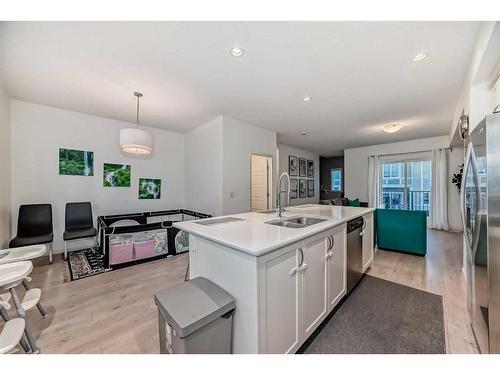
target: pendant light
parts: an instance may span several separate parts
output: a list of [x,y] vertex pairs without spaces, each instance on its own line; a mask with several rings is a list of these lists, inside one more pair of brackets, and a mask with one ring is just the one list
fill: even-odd
[[144,155],[150,154],[152,151],[153,140],[151,134],[143,129],[139,128],[139,121],[140,99],[143,95],[142,93],[138,92],[133,92],[137,99],[136,128],[124,128],[120,130],[120,146],[123,152],[131,154]]

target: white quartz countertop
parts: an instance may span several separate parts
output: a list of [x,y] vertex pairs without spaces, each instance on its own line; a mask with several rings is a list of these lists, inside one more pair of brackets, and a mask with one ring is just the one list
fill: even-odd
[[297,217],[314,217],[327,219],[326,221],[303,228],[288,228],[265,223],[278,219],[276,213],[268,214],[253,212],[217,217],[217,219],[229,217],[242,219],[244,220],[208,225],[200,225],[204,221],[210,220],[214,218],[208,219],[194,220],[174,223],[174,227],[198,236],[246,253],[255,256],[260,256],[344,223],[350,220],[374,211],[373,208],[354,207],[323,205],[315,205],[309,204],[307,205],[288,207],[282,215],[282,219]]

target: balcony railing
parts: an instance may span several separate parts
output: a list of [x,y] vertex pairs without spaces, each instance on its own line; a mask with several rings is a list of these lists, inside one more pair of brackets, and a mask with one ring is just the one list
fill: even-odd
[[431,195],[431,191],[406,191],[406,205],[405,202],[405,194],[404,190],[385,190],[385,187],[382,193],[382,206],[387,209],[400,209],[417,210],[426,211],[428,216],[429,211]]

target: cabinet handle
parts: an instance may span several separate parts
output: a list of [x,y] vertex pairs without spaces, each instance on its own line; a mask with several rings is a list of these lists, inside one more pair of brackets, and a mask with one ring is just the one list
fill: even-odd
[[328,251],[326,255],[326,259],[328,259],[332,257],[333,255],[333,251]]
[[334,249],[333,248],[335,244],[335,240],[333,235],[331,235],[331,244],[332,244],[330,249]]
[[327,251],[331,249],[332,244],[331,243],[331,236],[327,236],[328,243],[327,250]]
[[296,274],[297,273],[297,269],[295,266],[294,269],[293,267],[289,273],[290,276],[292,276]]
[[307,270],[307,266],[309,266],[305,263],[304,263],[301,268],[302,272],[303,271]]
[[365,235],[366,231],[364,230],[362,230],[359,234],[361,237]]
[[303,251],[301,247],[299,247],[299,251],[301,256],[301,259],[298,266],[300,268],[304,261],[304,256]]

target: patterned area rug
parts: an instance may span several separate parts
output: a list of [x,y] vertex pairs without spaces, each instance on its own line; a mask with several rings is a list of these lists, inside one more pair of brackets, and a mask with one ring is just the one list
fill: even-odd
[[67,262],[69,267],[69,280],[66,281],[72,281],[102,273],[107,272],[105,268],[102,254],[98,251],[94,251],[90,248],[88,249],[79,250],[77,251],[73,251],[69,253]]

